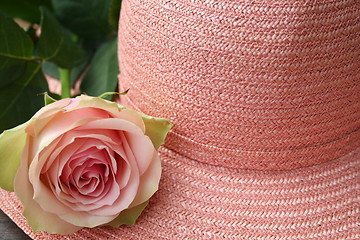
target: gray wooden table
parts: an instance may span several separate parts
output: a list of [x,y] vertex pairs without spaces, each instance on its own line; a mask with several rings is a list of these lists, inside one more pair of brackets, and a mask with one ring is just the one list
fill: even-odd
[[16,224],[12,222],[10,218],[0,210],[0,239],[3,240],[29,240],[32,239],[28,237]]

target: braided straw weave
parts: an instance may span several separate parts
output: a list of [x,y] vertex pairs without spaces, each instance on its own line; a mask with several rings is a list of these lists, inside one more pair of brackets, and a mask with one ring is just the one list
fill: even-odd
[[360,3],[356,0],[315,0],[311,1],[285,0],[256,1],[252,0],[217,1],[205,0],[123,0],[119,33],[120,83],[122,90],[130,88],[129,93],[121,99],[122,103],[151,115],[168,118],[175,124],[160,152],[163,164],[163,173],[159,189],[135,225],[130,227],[85,229],[68,236],[53,235],[42,232],[32,233],[21,214],[21,205],[12,193],[0,191],[1,207],[27,234],[36,239],[292,239],[360,239],[360,17]]

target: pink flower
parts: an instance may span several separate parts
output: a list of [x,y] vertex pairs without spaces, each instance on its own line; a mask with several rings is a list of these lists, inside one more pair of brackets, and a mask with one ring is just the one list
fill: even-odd
[[44,107],[36,113],[32,119],[22,125],[6,131],[0,135],[0,187],[9,190],[14,190],[24,206],[24,215],[34,231],[44,231],[63,234],[71,233],[83,227],[93,227],[101,225],[109,225],[117,227],[122,224],[133,224],[147,204],[149,198],[157,191],[161,173],[161,163],[156,149],[162,144],[171,125],[166,119],[155,118],[143,115],[112,102],[97,98],[83,95],[73,99],[63,99]]

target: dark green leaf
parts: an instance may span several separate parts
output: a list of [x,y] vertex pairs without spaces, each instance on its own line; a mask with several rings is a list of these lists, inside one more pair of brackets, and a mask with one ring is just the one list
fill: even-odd
[[[116,90],[117,82],[118,67],[117,54],[117,39],[113,39],[112,41],[104,43],[98,50],[94,56],[90,65],[90,69],[86,74],[84,78],[80,87],[81,91],[85,92],[89,95],[94,96],[98,96],[106,92],[113,92]],[[109,96],[105,99],[110,99],[111,97]]]
[[41,26],[42,32],[39,41],[39,56],[44,59],[55,63],[62,68],[72,68],[82,63],[85,54],[83,50],[74,42],[72,40],[69,35],[58,22],[51,12],[45,8],[41,8],[42,15]]
[[0,87],[4,87],[17,79],[23,72],[25,68],[26,62],[20,59],[32,59],[33,49],[33,44],[30,38],[21,27],[18,26],[11,18],[0,12]]
[[24,59],[28,59],[32,58],[33,50],[33,44],[30,38],[21,27],[16,24],[11,18],[0,12],[0,56],[5,56],[13,58]]
[[69,0],[52,0],[54,10],[59,18],[61,23],[73,32],[78,35],[83,36],[102,36],[107,35],[112,32],[112,30],[108,22],[110,5],[112,0]]
[[43,97],[37,95],[47,91],[47,85],[41,71],[41,64],[27,60],[24,72],[17,80],[3,88],[0,88],[0,132],[6,129],[19,125],[27,120],[39,109],[43,106]]
[[11,83],[20,77],[24,70],[26,65],[26,63],[24,60],[16,59],[8,57],[0,56],[0,88],[5,86]]
[[109,23],[112,28],[116,31],[117,31],[118,27],[119,18],[120,14],[121,4],[121,0],[112,0],[110,9],[109,14]]
[[45,6],[50,9],[52,9],[51,2],[51,0],[0,0],[0,10],[4,12],[10,16],[15,18],[19,18],[23,19],[32,23],[39,23],[41,14],[40,13],[39,6]]

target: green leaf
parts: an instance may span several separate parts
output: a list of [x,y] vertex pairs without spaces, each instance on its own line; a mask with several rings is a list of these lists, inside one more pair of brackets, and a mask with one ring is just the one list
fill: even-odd
[[21,155],[25,145],[26,137],[25,128],[30,124],[31,120],[30,120],[14,128],[4,131],[0,136],[0,187],[8,191],[14,191],[14,187],[13,185],[15,176],[20,165]]
[[134,225],[137,219],[148,204],[149,200],[145,202],[132,208],[123,210],[119,215],[119,216],[114,219],[114,220],[107,224],[105,225],[109,225],[114,227],[118,227],[121,225]]
[[152,117],[144,114],[141,114],[143,120],[145,124],[145,134],[149,137],[153,144],[156,150],[157,149],[164,143],[166,136],[170,129],[171,129],[172,125],[167,119],[161,118]]
[[62,68],[72,68],[82,63],[85,54],[81,47],[80,47],[74,42],[72,40],[68,34],[58,22],[51,12],[45,8],[41,8],[42,16],[41,22],[41,26],[42,32],[39,41],[39,56],[44,59],[55,63]]
[[39,6],[45,6],[50,9],[52,8],[51,1],[52,0],[0,0],[0,10],[6,13],[10,16],[14,18],[21,18],[32,23],[39,23],[41,14],[40,13]]
[[116,31],[117,31],[118,27],[119,19],[120,15],[121,3],[123,1],[119,0],[112,0],[111,3],[109,14],[109,23],[112,28]]
[[0,88],[5,86],[11,83],[20,77],[24,70],[27,63],[23,60],[16,59],[8,57],[0,56]]
[[[113,39],[112,41],[104,43],[97,51],[94,56],[90,64],[90,68],[86,74],[84,78],[80,87],[81,91],[85,92],[89,95],[94,96],[98,96],[105,92],[115,92],[118,80],[117,79],[118,70],[117,51],[117,39]],[[112,96],[108,96],[106,99],[110,100]]]
[[47,84],[40,70],[42,64],[35,62],[27,61],[24,71],[18,79],[12,83],[0,89],[0,132],[18,125],[31,118],[34,113],[43,106],[43,98],[37,94],[47,92]]
[[[73,86],[75,84],[76,80],[80,78],[81,74],[85,71],[87,65],[90,57],[90,53],[86,53],[83,62],[77,66],[71,69],[71,76],[70,74],[71,84]],[[59,70],[59,66],[58,66],[54,63],[46,61],[45,61],[42,66],[42,71],[46,74],[50,76],[55,79],[59,80],[60,79]]]
[[60,20],[61,23],[73,32],[80,36],[92,37],[108,35],[108,34],[113,32],[108,22],[108,13],[110,8],[111,0],[88,0],[84,1],[74,0],[54,0],[52,1],[54,8],[54,10]]
[[30,38],[21,27],[16,24],[11,18],[0,12],[0,56],[4,56],[13,58],[24,59],[32,59],[33,49],[33,44]]
[[21,59],[32,59],[33,49],[33,44],[30,38],[21,27],[18,26],[11,18],[0,12],[0,78],[0,87],[4,87],[19,78],[19,77],[23,72],[25,68],[26,62]]

